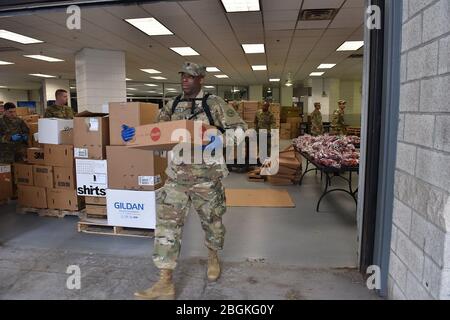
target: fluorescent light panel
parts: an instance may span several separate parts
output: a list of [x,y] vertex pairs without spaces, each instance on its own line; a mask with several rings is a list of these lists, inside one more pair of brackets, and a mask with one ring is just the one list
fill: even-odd
[[126,81],[132,81],[132,79],[126,78]]
[[250,54],[263,53],[265,52],[264,44],[242,44],[243,49],[246,54]]
[[220,70],[218,68],[214,67],[207,67],[206,70],[208,72],[220,72]]
[[172,47],[170,49],[182,56],[195,56],[200,54],[194,50],[190,47]]
[[227,77],[229,76],[225,75],[221,74],[223,75],[215,75],[215,77],[220,78],[229,78]]
[[359,49],[364,46],[364,41],[346,41],[336,50],[339,51],[355,51]]
[[39,74],[29,74],[32,76],[47,78],[55,78],[56,76],[44,74],[37,73]]
[[336,64],[322,64],[318,66],[318,69],[330,69],[336,66]]
[[160,74],[161,72],[155,69],[140,69],[141,71],[151,74]]
[[6,30],[2,29],[1,31],[0,29],[0,38],[24,44],[42,43],[44,41],[39,40],[29,37],[16,33]]
[[260,9],[259,0],[222,0],[222,2],[227,12],[241,12],[256,11],[260,11]]
[[159,76],[155,76],[150,78],[153,78],[151,79],[160,80],[167,80],[167,78]]
[[272,78],[268,80],[271,82],[278,82],[281,80],[278,78]]
[[24,57],[26,57],[39,60],[50,62],[63,62],[64,60],[47,56],[43,55],[24,55]]
[[137,89],[135,88],[127,88],[127,90],[133,91],[137,91]]
[[252,65],[252,69],[255,71],[262,71],[267,70],[267,66],[265,65]]
[[174,34],[157,20],[154,18],[138,18],[136,19],[125,19],[125,21],[129,23],[138,29],[150,36],[167,35],[172,35]]
[[323,72],[313,72],[309,75],[312,76],[321,76],[325,73]]
[[216,88],[214,86],[208,85],[203,86],[208,89]]
[[5,61],[1,61],[0,59],[0,65],[10,65],[15,63]]
[[157,87],[159,85],[153,84],[145,84],[145,86],[153,87]]

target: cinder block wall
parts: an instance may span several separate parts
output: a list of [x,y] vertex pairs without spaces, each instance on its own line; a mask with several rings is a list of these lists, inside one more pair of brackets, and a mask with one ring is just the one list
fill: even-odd
[[397,163],[396,166],[394,212],[389,273],[389,299],[450,299],[450,107],[450,0],[403,0],[403,32],[401,66],[401,89]]

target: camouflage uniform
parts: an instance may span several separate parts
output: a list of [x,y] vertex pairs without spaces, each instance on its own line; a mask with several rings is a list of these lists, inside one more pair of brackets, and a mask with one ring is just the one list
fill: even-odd
[[67,106],[63,106],[53,105],[46,108],[44,116],[46,118],[51,118],[68,119],[72,119],[74,118],[74,114],[73,110],[69,107]]
[[275,129],[276,122],[273,114],[269,109],[266,113],[262,110],[258,110],[255,117],[255,128],[257,132],[261,129],[267,129],[269,133],[271,129]]
[[318,110],[314,110],[311,114],[311,124],[312,122],[311,129],[311,134],[314,136],[322,135],[323,133],[323,128],[322,115],[320,111]]
[[[164,186],[157,193],[157,214],[153,260],[156,266],[161,269],[175,269],[181,246],[182,228],[192,202],[200,218],[202,227],[205,232],[205,243],[208,248],[215,250],[221,250],[224,242],[225,228],[222,222],[222,217],[226,210],[224,188],[220,180],[229,174],[225,163],[219,164],[187,164],[183,163],[178,165],[170,162],[166,171],[168,178]],[[215,125],[227,129],[235,129],[240,127],[246,130],[246,125],[233,108],[219,97],[212,95],[207,100]],[[173,100],[167,103],[160,111],[157,121],[166,121],[186,119],[191,116],[192,102],[180,101],[172,115]],[[201,121],[209,125],[209,120],[204,112],[198,114],[193,120]],[[192,63],[191,67],[195,70],[188,70],[192,75],[196,75],[199,67]],[[194,113],[201,109],[201,100],[196,101]],[[198,100],[203,98],[203,90],[197,95]]]
[[331,128],[331,132],[332,134],[341,135],[345,135],[346,133],[346,127],[344,119],[344,111],[339,108],[334,111],[332,118]]
[[27,146],[27,142],[20,141],[16,142],[11,141],[11,137],[15,134],[24,134],[29,135],[29,129],[23,120],[17,117],[13,118],[9,118],[1,115],[0,120],[0,163],[10,163],[23,161],[25,157]]

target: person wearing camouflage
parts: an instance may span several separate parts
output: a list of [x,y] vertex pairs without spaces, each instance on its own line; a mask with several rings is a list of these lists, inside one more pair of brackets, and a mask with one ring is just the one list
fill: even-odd
[[346,106],[346,102],[345,100],[342,100],[338,101],[338,109],[335,110],[332,117],[331,129],[331,133],[337,135],[345,135],[346,133],[346,127],[344,119],[344,115]]
[[0,119],[0,163],[10,163],[23,161],[25,157],[29,132],[29,129],[23,120],[17,117],[16,112],[16,106],[12,103],[9,102],[4,105],[4,113]]
[[315,109],[311,114],[311,135],[315,136],[322,135],[323,133],[323,128],[322,115],[320,111],[321,107],[321,104],[317,102],[317,103],[314,104]]
[[46,118],[72,119],[74,118],[74,114],[73,110],[69,107],[67,106],[68,100],[68,94],[66,90],[62,89],[58,89],[55,93],[55,105],[50,106],[46,108],[44,116]]
[[[149,299],[173,299],[175,295],[175,289],[172,279],[172,273],[176,266],[181,247],[182,228],[192,203],[200,218],[202,227],[205,233],[205,243],[208,249],[208,266],[207,275],[210,282],[218,279],[220,275],[220,266],[217,251],[223,248],[225,232],[222,217],[226,210],[224,189],[221,180],[229,174],[225,162],[205,163],[186,163],[176,164],[171,161],[166,171],[168,178],[164,186],[157,193],[157,213],[153,259],[154,263],[161,270],[160,280],[149,289],[135,294],[138,298]],[[202,109],[202,100],[204,96],[202,88],[203,81],[206,74],[206,68],[194,63],[186,62],[180,71],[183,95],[174,100],[169,101],[160,111],[157,121],[169,121],[185,119],[201,121],[208,125],[213,125],[222,129],[234,129],[241,128],[245,131],[247,126],[234,109],[218,96],[210,95],[206,100],[213,122],[211,123],[206,112]],[[127,132],[122,132],[125,141],[128,137]],[[174,106],[175,101],[179,102]]]
[[[271,104],[267,100],[264,101],[262,109],[258,110],[255,116],[255,129],[257,133],[258,143],[258,147],[259,145],[261,130],[267,130],[267,156],[270,156],[271,148],[271,129],[276,129],[276,123],[274,114],[269,110]],[[260,163],[264,161],[264,159],[260,159]]]

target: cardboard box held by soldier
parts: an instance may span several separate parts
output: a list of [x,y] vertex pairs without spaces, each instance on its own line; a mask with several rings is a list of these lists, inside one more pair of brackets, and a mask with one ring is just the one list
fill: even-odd
[[157,122],[157,118],[159,113],[159,107],[157,104],[147,103],[131,102],[125,103],[115,102],[113,103],[109,103],[110,139],[110,145],[125,145],[125,144],[121,137],[122,125],[126,125],[130,127],[136,127]]
[[217,130],[216,128],[198,121],[186,120],[173,121],[163,122],[136,127],[135,138],[126,144],[128,147],[155,150],[172,150],[174,146],[181,142],[189,142],[195,145],[201,145],[208,144],[209,140],[204,133],[208,130]]

